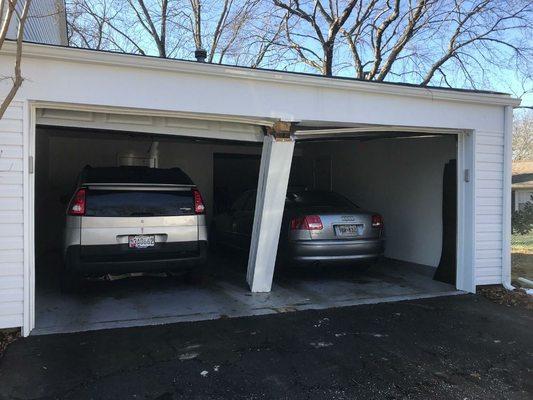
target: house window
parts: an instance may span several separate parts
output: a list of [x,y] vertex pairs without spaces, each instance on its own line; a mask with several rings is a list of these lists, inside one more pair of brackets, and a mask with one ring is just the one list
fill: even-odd
[[527,203],[532,202],[533,204],[533,191],[518,191],[516,194],[517,205],[517,209],[522,211],[525,207]]

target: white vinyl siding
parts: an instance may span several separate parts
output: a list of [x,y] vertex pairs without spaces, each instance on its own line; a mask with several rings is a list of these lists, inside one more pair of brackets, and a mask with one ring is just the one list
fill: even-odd
[[503,189],[503,168],[504,146],[503,132],[478,131],[476,139],[476,241],[475,264],[476,285],[493,284],[498,284],[502,282],[502,253]]
[[23,321],[23,133],[23,102],[13,102],[0,122],[0,328],[15,327],[21,326]]

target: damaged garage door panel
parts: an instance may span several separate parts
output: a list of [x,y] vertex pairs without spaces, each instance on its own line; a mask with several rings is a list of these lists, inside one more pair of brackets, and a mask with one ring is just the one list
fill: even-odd
[[112,113],[46,108],[37,109],[37,124],[41,125],[71,127],[92,129],[172,135],[190,137],[198,137],[211,139],[230,140],[249,142],[262,142],[264,135],[264,127],[274,123],[269,121],[257,121],[236,117],[228,117],[204,116],[204,120],[199,115],[185,114],[176,117],[163,114],[159,115],[148,115],[125,113]]

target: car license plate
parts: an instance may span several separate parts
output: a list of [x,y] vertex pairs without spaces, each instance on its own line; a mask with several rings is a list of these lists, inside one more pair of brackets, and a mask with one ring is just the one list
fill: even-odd
[[352,237],[361,236],[363,233],[363,224],[353,224],[349,225],[336,225],[335,228],[335,232],[337,236],[342,237]]
[[134,236],[129,236],[129,248],[134,248],[141,249],[145,248],[152,247],[155,245],[155,236],[153,235],[138,235]]

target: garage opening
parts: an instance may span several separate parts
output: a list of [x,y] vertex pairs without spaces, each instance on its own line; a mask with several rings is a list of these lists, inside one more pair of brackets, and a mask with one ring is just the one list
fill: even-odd
[[[385,251],[378,261],[363,272],[359,262],[328,265],[318,262],[302,267],[297,263],[289,263],[279,254],[271,293],[251,293],[246,282],[247,266],[262,159],[264,130],[250,124],[216,125],[187,121],[174,124],[161,120],[129,116],[105,117],[95,113],[90,121],[86,115],[76,115],[60,125],[53,124],[58,118],[42,116],[35,135],[35,222],[35,334],[78,331],[249,315],[407,299],[455,293],[456,250],[455,235],[457,228],[455,181],[458,173],[452,168],[458,155],[456,135],[441,135],[385,133],[337,139],[296,137],[288,188],[289,193],[296,191],[337,193],[361,208],[382,215],[385,225]],[[115,274],[87,282],[79,292],[65,294],[60,290],[66,209],[75,191],[77,177],[86,164],[95,167],[136,166],[164,168],[179,168],[188,175],[201,192],[206,209],[205,218],[210,242],[206,272],[200,280],[192,280],[179,274],[170,277],[166,274],[130,274],[125,277]],[[114,120],[122,125],[122,130],[112,129],[107,125]],[[433,279],[439,266],[444,266],[440,280]],[[284,220],[280,240],[284,240],[288,221]],[[445,200],[444,193],[453,194]],[[219,234],[226,231],[226,239]]]
[[[301,268],[283,268],[283,264],[277,266],[276,282],[281,286],[318,296],[328,293],[330,302],[340,302],[357,297],[362,301],[393,296],[408,296],[420,293],[448,292],[455,290],[457,265],[457,163],[458,147],[457,136],[452,134],[383,133],[369,132],[346,138],[305,136],[296,142],[295,153],[299,155],[293,162],[293,188],[289,187],[289,194],[301,199],[303,209],[296,208],[283,224],[290,225],[294,215],[311,213],[318,228],[309,231],[308,235],[295,246],[290,244],[290,254],[284,263],[293,264],[300,260]],[[357,215],[364,212],[383,217],[384,251],[377,260],[372,257],[378,250],[367,249],[358,253],[350,243],[370,242],[376,238],[366,238],[363,231],[365,223],[358,220]],[[335,207],[313,208],[305,201],[306,193],[336,193],[354,205],[354,209],[347,210],[343,203],[336,212]],[[361,227],[361,232],[354,231],[350,238],[340,237],[337,227]],[[282,230],[280,242],[291,241],[291,230]],[[364,262],[355,258],[356,253],[362,257],[371,256]],[[329,227],[331,236],[323,234]]]
[[[244,142],[166,135],[42,125],[36,128],[35,179],[35,231],[36,317],[34,333],[62,332],[175,321],[193,316],[218,315],[217,304],[228,304],[220,299],[221,292],[218,286],[233,286],[246,293],[246,254],[240,253],[233,257],[223,252],[209,254],[204,276],[191,276],[179,270],[170,275],[164,271],[127,274],[115,273],[93,279],[84,279],[82,285],[74,290],[64,291],[61,287],[64,271],[66,212],[75,193],[80,173],[89,165],[93,171],[103,167],[136,166],[167,169],[178,168],[188,176],[199,190],[205,206],[206,235],[213,217],[226,210],[229,204],[244,191],[257,187],[258,165],[252,169],[261,157],[262,142]],[[147,196],[155,192],[134,192],[130,190],[120,195],[142,196],[145,205],[140,209],[139,202],[130,204],[128,211],[148,212],[153,201]],[[87,199],[87,212],[90,207],[114,207],[108,193],[102,201],[94,197],[94,190]],[[99,254],[91,254],[91,260]],[[100,179],[108,178],[103,174]]]

